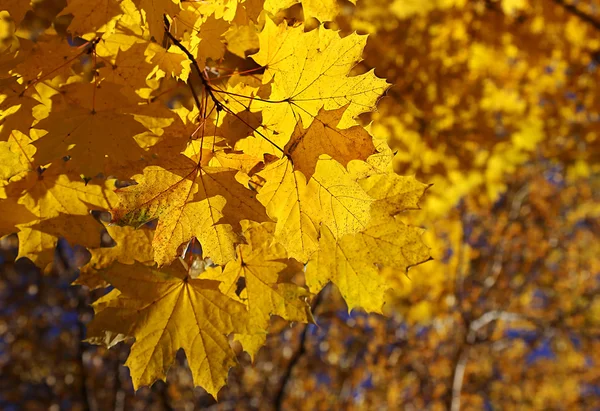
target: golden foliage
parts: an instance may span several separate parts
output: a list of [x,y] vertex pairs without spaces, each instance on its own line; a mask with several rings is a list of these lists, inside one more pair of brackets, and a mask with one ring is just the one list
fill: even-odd
[[[228,369],[236,363],[227,338],[231,333],[253,357],[265,342],[271,316],[278,315],[288,321],[312,322],[309,302],[329,281],[339,286],[349,307],[381,312],[384,293],[391,287],[385,267],[401,277],[409,267],[427,260],[430,252],[421,240],[422,230],[403,224],[395,215],[416,207],[427,186],[394,173],[390,147],[362,126],[357,116],[372,111],[390,84],[370,71],[359,75],[352,70],[361,61],[367,36],[354,33],[345,36],[321,23],[300,24],[281,19],[280,11],[296,2],[253,1],[182,2],[174,0],[71,0],[64,2],[3,2],[0,59],[0,134],[2,235],[18,232],[20,257],[27,257],[44,268],[50,264],[59,237],[89,249],[90,258],[76,283],[94,288],[110,284],[116,289],[94,303],[96,317],[90,326],[89,341],[110,346],[126,338],[136,339],[127,362],[136,388],[163,378],[179,348],[184,348],[195,382],[215,396],[226,381]],[[305,14],[323,22],[332,21],[341,10],[336,2],[304,1]],[[201,259],[186,251],[200,244]],[[107,225],[99,223],[109,211],[113,220]],[[347,262],[331,257],[351,252]],[[309,265],[305,280],[302,266]]]

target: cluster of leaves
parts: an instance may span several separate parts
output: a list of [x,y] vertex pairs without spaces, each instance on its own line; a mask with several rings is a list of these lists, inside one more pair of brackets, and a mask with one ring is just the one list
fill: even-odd
[[[48,270],[59,237],[88,249],[90,258],[76,283],[92,288],[110,285],[115,288],[94,304],[95,317],[88,330],[88,340],[110,346],[130,337],[136,339],[127,362],[136,388],[163,378],[180,347],[185,350],[195,383],[216,396],[236,360],[227,335],[233,336],[252,357],[265,342],[270,316],[277,315],[289,321],[311,322],[309,300],[331,281],[338,287],[350,310],[357,307],[380,313],[390,284],[382,269],[401,273],[429,258],[429,249],[421,240],[422,230],[404,223],[397,215],[415,208],[427,187],[414,178],[399,176],[393,169],[394,154],[385,141],[357,122],[358,115],[372,110],[389,85],[371,71],[360,74],[350,72],[361,59],[367,36],[354,33],[343,36],[322,24],[303,25],[283,18],[276,13],[296,1],[225,0],[210,2],[163,0],[44,0],[3,2],[0,18],[0,84],[1,234],[18,233],[19,255]],[[333,19],[339,9],[336,1],[305,1],[304,13],[323,22]]]
[[[232,370],[215,408],[270,408],[443,409],[595,409],[599,407],[600,299],[600,244],[598,240],[600,208],[600,166],[598,162],[598,84],[600,77],[597,32],[600,28],[597,0],[570,2],[566,0],[478,0],[392,1],[361,0],[355,5],[333,10],[342,14],[326,27],[341,29],[341,38],[355,31],[371,34],[355,73],[366,73],[375,65],[377,74],[394,83],[372,117],[376,120],[369,130],[379,151],[382,138],[395,148],[394,169],[434,184],[421,202],[422,211],[402,214],[407,222],[425,227],[435,260],[412,269],[409,278],[384,269],[380,272],[393,287],[385,306],[387,317],[342,309],[343,298],[329,286],[312,312],[319,327],[312,324],[290,327],[286,320],[274,319],[265,346],[254,356],[252,367],[248,355],[237,355],[243,366]],[[82,313],[89,291],[68,288],[65,276],[56,286],[54,275],[40,277],[22,260],[0,265],[0,371],[9,381],[0,388],[0,408],[36,406],[44,408],[89,402],[89,408],[191,408],[214,404],[214,400],[195,386],[182,353],[168,372],[168,384],[158,383],[133,393],[127,370],[119,366],[129,354],[129,342],[112,347],[79,345],[80,333],[75,308]],[[150,264],[153,257],[149,226],[135,231],[115,225],[105,227],[118,247],[90,249],[97,262],[84,267],[80,281],[94,287],[102,284],[103,261],[127,254]],[[259,49],[258,28],[225,31],[225,62],[238,71],[263,72],[249,59],[236,59]],[[194,98],[187,84],[169,81],[156,93],[173,108],[193,110]],[[47,14],[38,2],[18,29],[53,26],[59,33],[67,33],[57,15],[62,6]],[[248,129],[258,144],[266,144],[253,130],[264,117],[238,111],[245,122],[230,121],[228,130]],[[299,4],[284,12],[288,19],[304,20]],[[135,141],[149,138],[150,149],[164,134],[146,134]],[[317,13],[308,1],[303,2],[305,16]],[[241,298],[244,302],[244,280],[234,284]],[[232,39],[249,32],[245,47]],[[80,55],[77,63],[88,64],[93,55]],[[189,65],[192,85],[202,83]],[[211,68],[209,81],[219,82]],[[274,14],[278,6],[265,2]],[[278,137],[258,128],[267,138]],[[120,235],[139,239],[124,242]],[[277,25],[283,16],[272,14]],[[72,64],[71,74],[82,69]],[[103,295],[101,287],[90,295]],[[0,242],[4,247],[14,235]],[[316,26],[307,19],[304,27]]]

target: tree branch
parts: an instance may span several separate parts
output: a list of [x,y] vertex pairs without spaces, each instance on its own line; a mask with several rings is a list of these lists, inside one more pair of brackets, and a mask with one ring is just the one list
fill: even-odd
[[452,378],[452,387],[451,398],[449,407],[450,411],[459,411],[460,409],[461,394],[468,357],[468,353],[469,347],[463,344],[459,350],[456,356],[456,365],[453,369]]
[[[221,111],[225,111],[236,117],[250,127],[250,125],[216,98],[214,91],[215,91],[208,80],[203,73],[194,57],[186,47],[170,33],[169,28],[170,26],[166,15],[164,15],[165,33],[175,46],[179,48],[187,57],[190,62],[193,70],[200,79],[202,83],[203,88],[211,99],[216,107],[217,113]],[[256,129],[254,129],[255,132],[284,154],[291,159],[284,151],[284,150],[267,137],[262,133]],[[190,88],[199,111],[200,113],[201,104],[195,91],[191,84],[188,84]]]
[[[190,62],[192,67],[200,79],[204,88],[208,94],[211,98],[217,109],[217,111],[221,111],[223,107],[222,103],[217,100],[210,85],[208,81],[204,76],[195,58],[185,46],[171,34],[169,30],[170,26],[166,17],[167,16],[163,16],[165,21],[165,33],[172,42],[177,47],[185,54]],[[199,104],[198,98],[194,91],[192,91],[197,104]],[[199,111],[201,107],[198,105]]]

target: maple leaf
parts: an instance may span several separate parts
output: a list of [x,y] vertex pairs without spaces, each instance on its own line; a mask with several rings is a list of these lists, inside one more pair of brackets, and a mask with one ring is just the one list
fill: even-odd
[[164,36],[164,32],[165,28],[164,23],[164,15],[170,16],[174,16],[180,11],[179,0],[173,1],[175,0],[135,0],[134,2],[139,10],[143,12],[144,21],[149,29],[149,35],[154,38],[157,42],[161,42]]
[[30,1],[24,0],[3,0],[2,5],[0,7],[0,11],[7,11],[17,25],[21,22],[27,11],[31,10],[31,5]]
[[264,332],[236,336],[253,359],[259,348],[264,345],[269,319],[272,315],[277,315],[287,320],[305,322],[312,318],[309,314],[309,307],[304,299],[309,296],[305,289],[289,282],[284,282],[280,280],[281,273],[289,269],[293,263],[287,259],[287,253],[284,247],[279,244],[272,242],[273,236],[273,227],[269,224],[262,224],[245,222],[243,233],[249,244],[238,245],[236,250],[237,258],[226,265],[223,271],[219,268],[211,268],[202,274],[202,278],[221,280],[220,291],[234,299],[237,298],[237,289],[240,279],[244,279],[245,289],[240,296],[248,308],[248,317],[250,322]]
[[[238,8],[238,4],[243,2],[245,0],[214,0],[206,3],[195,2],[191,2],[187,5],[187,9],[201,16],[213,16],[218,19],[221,19],[227,22],[231,21],[235,18],[236,12]],[[250,2],[252,7],[262,9],[260,6],[260,0],[250,0],[245,2],[247,7]],[[257,16],[260,12],[260,10],[256,10],[253,14]]]
[[213,157],[208,165],[229,168],[239,170],[247,174],[252,174],[253,169],[254,170],[262,163],[263,159],[255,157],[256,156],[246,154],[242,152],[238,152],[227,150],[220,150],[215,152]]
[[360,180],[373,175],[394,173],[394,169],[393,164],[394,154],[388,145],[386,139],[374,138],[373,142],[378,153],[373,154],[366,159],[366,161],[351,161],[347,166],[349,173],[351,173],[356,180]]
[[297,122],[301,118],[304,128],[308,128],[322,107],[331,111],[347,105],[347,107],[337,127],[346,128],[355,124],[354,118],[359,114],[374,109],[376,102],[388,86],[385,80],[377,78],[372,72],[350,77],[349,72],[356,63],[360,61],[367,37],[354,33],[343,38],[335,31],[326,29],[321,26],[316,30],[305,33],[303,26],[291,28],[284,24],[277,26],[271,19],[266,19],[264,30],[259,34],[260,44],[259,52],[251,56],[256,62],[266,68],[263,78],[263,83],[269,83],[272,91],[268,99],[262,101],[257,99],[257,109],[262,109],[264,129],[273,130],[269,134],[269,138],[282,147],[287,143]]
[[225,50],[225,45],[221,39],[225,32],[229,29],[230,25],[229,23],[221,19],[217,19],[213,16],[208,16],[206,20],[200,24],[198,33],[191,43],[191,49],[197,56],[200,66],[204,66],[209,58],[210,59],[217,60],[223,57]]
[[35,219],[35,215],[29,211],[26,207],[17,203],[17,198],[6,198],[6,194],[2,191],[0,194],[0,213],[3,217],[0,221],[0,237],[19,231],[18,230],[17,225],[26,224]]
[[78,60],[82,56],[87,52],[91,50],[91,42],[80,48],[72,47],[68,44],[67,39],[50,36],[42,36],[35,41],[23,40],[20,44],[20,48],[14,60],[14,66],[11,70],[11,74],[17,74],[27,80],[27,84],[40,77],[53,75],[53,77],[62,76],[65,78],[74,73],[71,68]]
[[358,232],[366,228],[371,218],[370,209],[374,199],[368,195],[352,177],[343,166],[328,156],[324,155],[319,158],[315,172],[308,184],[307,189],[311,193],[310,200],[313,204],[310,209],[319,211],[318,221],[329,227],[335,237],[339,238],[346,234]]
[[[315,17],[322,22],[331,21],[335,20],[335,18],[340,12],[340,8],[339,4],[337,0],[302,0],[302,4],[305,16]],[[352,4],[356,4],[356,0],[349,0]]]
[[68,27],[71,32],[79,34],[93,33],[107,30],[105,26],[115,17],[123,13],[119,5],[122,0],[96,0],[92,1],[86,0],[69,0],[66,7],[61,13],[61,15],[72,15],[73,17]]
[[275,240],[283,245],[288,252],[290,256],[302,262],[307,262],[309,257],[318,247],[318,228],[320,221],[320,211],[313,209],[314,204],[311,200],[311,194],[307,189],[306,177],[300,171],[294,171],[291,163],[286,157],[274,163],[270,164],[257,175],[265,181],[256,198],[264,205],[269,216],[276,224],[274,235]]
[[[301,3],[303,8],[305,18],[314,17],[322,22],[333,21],[340,11],[340,8],[337,0],[265,0],[264,8],[274,14],[281,10],[286,9],[297,3]],[[356,4],[356,0],[349,0],[351,3]]]
[[92,209],[102,210],[109,207],[109,201],[115,199],[112,191],[101,185],[91,183],[87,184],[61,165],[53,165],[49,169],[39,171],[35,170],[29,172],[20,179],[10,183],[5,187],[7,198],[17,199],[18,203],[26,207],[35,217],[26,223],[19,225],[19,257],[28,257],[35,263],[43,267],[52,261],[54,248],[57,242],[58,237],[63,237],[73,244],[78,244],[89,247],[99,247],[101,226],[89,213]]
[[[235,147],[239,140],[243,139],[252,135],[262,124],[262,116],[260,112],[255,112],[252,108],[251,103],[245,104],[245,101],[241,101],[235,98],[230,99],[225,96],[223,103],[227,105],[227,112],[223,115],[218,127],[217,133],[225,138],[231,147]],[[249,84],[248,80],[237,82],[238,78],[230,80],[227,84],[226,92],[238,94],[250,97],[259,93],[259,88],[254,84]],[[245,153],[257,156],[262,156],[264,152],[260,147],[256,147],[252,150],[244,150]]]
[[153,265],[153,254],[152,245],[153,231],[146,228],[135,229],[131,227],[123,227],[112,225],[106,226],[107,233],[114,242],[114,246],[107,246],[96,248],[88,248],[91,255],[90,261],[80,269],[80,274],[74,284],[84,285],[92,289],[106,286],[106,282],[102,276],[102,272],[109,268],[113,263],[118,262],[125,264],[132,264],[137,261],[144,264]]
[[92,342],[102,338],[105,330],[136,338],[126,363],[130,370],[135,390],[144,385],[150,385],[157,379],[165,379],[166,371],[173,362],[177,352],[181,347],[185,351],[194,382],[215,397],[225,383],[229,368],[235,365],[235,355],[228,344],[227,335],[233,332],[248,332],[246,309],[244,305],[222,294],[219,290],[219,282],[202,279],[191,279],[179,263],[159,270],[141,265],[126,265],[118,263],[104,274],[106,280],[116,288],[98,304],[94,305],[95,317],[88,329],[88,335]]
[[30,142],[29,137],[15,130],[10,136],[8,141],[0,141],[0,180],[8,182],[16,178],[22,174],[32,170],[33,166],[29,161],[35,152],[35,149],[29,145]]
[[120,203],[113,213],[114,220],[120,224],[139,226],[154,219],[159,219],[153,243],[155,254],[155,261],[160,265],[166,264],[175,258],[178,246],[196,236],[200,242],[206,255],[219,264],[223,264],[234,258],[234,244],[237,239],[233,227],[237,227],[241,219],[250,219],[254,221],[265,221],[267,217],[262,206],[254,197],[254,193],[240,184],[235,179],[236,170],[225,168],[201,167],[194,161],[184,156],[179,156],[168,159],[168,169],[158,166],[145,167],[143,175],[133,177],[139,184],[119,190]]
[[136,90],[147,86],[146,79],[154,67],[145,60],[145,52],[148,46],[144,43],[137,43],[132,45],[126,50],[118,50],[114,64],[103,65],[98,69],[100,78],[105,79],[112,83],[122,85]]
[[336,128],[341,119],[346,107],[329,111],[322,109],[309,127],[304,130],[299,122],[284,150],[291,158],[294,165],[294,169],[300,171],[308,178],[313,175],[319,156],[323,154],[329,155],[343,166],[347,165],[349,161],[356,159],[366,159],[376,151],[371,136],[362,126],[355,126],[345,129]]
[[233,26],[225,35],[227,50],[232,53],[242,58],[246,58],[248,54],[254,54],[259,48],[259,42],[258,35],[255,28],[250,26],[243,25],[241,26]]
[[32,112],[33,108],[40,103],[33,98],[23,94],[25,87],[17,82],[17,77],[8,78],[0,80],[0,141],[7,141],[12,132],[16,130],[28,135],[28,131],[34,119]]
[[384,302],[385,293],[390,287],[380,272],[380,268],[389,267],[404,272],[410,267],[430,259],[429,249],[422,241],[423,230],[415,227],[407,226],[396,218],[388,217],[371,222],[364,231],[354,234],[348,234],[336,239],[333,233],[326,227],[321,227],[321,237],[319,241],[319,249],[311,258],[307,265],[306,278],[307,284],[312,293],[317,293],[330,281],[338,287],[348,306],[349,311],[359,306],[369,312],[380,313]]
[[395,174],[386,173],[384,174],[376,174],[358,181],[359,185],[364,189],[367,194],[376,200],[372,206],[372,215],[379,213],[387,215],[395,215],[406,210],[411,210],[419,209],[419,201],[429,186],[420,182],[413,176],[402,176]]
[[[123,106],[128,107],[127,102],[119,91],[120,87],[110,83],[104,83],[100,86],[75,84],[70,90],[74,93],[68,96],[71,101],[61,110],[53,111],[53,115],[42,120],[35,125],[36,129],[47,130],[46,134],[33,143],[37,150],[35,158],[38,164],[44,165],[68,155],[71,159],[71,165],[87,176],[94,176],[101,172],[111,176],[119,171],[124,172],[123,168],[132,163],[143,155],[143,151],[132,137],[146,130],[144,126],[135,120],[133,116],[122,112],[114,102],[122,101]],[[105,128],[105,124],[113,124],[109,129]],[[53,101],[61,98],[57,96]]]
[[170,46],[168,50],[165,49],[155,43],[151,43],[148,48],[148,51],[152,54],[151,62],[156,65],[168,75],[180,78],[185,81],[189,75],[190,67],[190,62],[180,49],[174,46]]

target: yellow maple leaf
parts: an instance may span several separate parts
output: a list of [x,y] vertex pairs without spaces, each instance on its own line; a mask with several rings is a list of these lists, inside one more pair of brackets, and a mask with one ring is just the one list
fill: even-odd
[[[305,18],[314,17],[322,22],[333,21],[340,11],[340,8],[337,0],[266,0],[264,7],[265,9],[274,14],[281,10],[286,9],[297,3],[301,3],[303,8]],[[356,0],[350,0],[351,3],[356,4]]]
[[318,250],[308,262],[306,274],[307,284],[312,293],[317,293],[330,281],[338,287],[348,306],[349,311],[354,308],[359,307],[369,312],[380,313],[385,299],[385,293],[389,288],[389,284],[380,272],[381,267],[391,267],[403,273],[411,266],[430,260],[429,248],[421,240],[422,229],[406,225],[397,219],[388,217],[371,222],[364,231],[354,234],[349,234],[337,239],[327,227],[322,227]]
[[156,65],[168,75],[171,75],[185,81],[187,80],[190,70],[190,62],[184,53],[182,53],[180,49],[174,46],[170,46],[168,50],[155,43],[151,43],[148,47],[147,51],[151,56],[151,62]]
[[366,159],[376,152],[371,135],[361,126],[355,126],[345,129],[336,128],[347,107],[342,107],[338,109],[329,111],[321,109],[309,127],[304,129],[298,124],[284,150],[291,158],[295,170],[300,170],[308,179],[313,175],[319,156],[323,154],[328,155],[345,167],[353,159]]
[[[105,79],[112,83],[128,87],[134,90],[147,87],[146,79],[154,67],[145,60],[145,52],[148,46],[146,43],[133,43],[126,50],[118,49],[115,52],[117,57],[109,64],[101,63],[98,71],[101,79]],[[117,40],[112,35],[109,39]],[[107,43],[111,45],[115,43]]]
[[5,188],[7,197],[17,199],[18,203],[26,207],[35,217],[26,223],[19,225],[19,257],[28,257],[35,263],[43,267],[52,261],[54,248],[57,242],[58,237],[64,237],[72,244],[78,244],[89,247],[100,247],[100,234],[102,226],[89,213],[91,209],[102,210],[107,209],[111,200],[114,201],[114,195],[111,190],[102,185],[91,183],[87,184],[62,165],[54,165],[47,169],[41,169],[30,171],[20,179],[10,183]]
[[33,108],[40,103],[33,98],[23,94],[25,87],[17,82],[17,77],[11,77],[9,78],[0,80],[0,141],[7,141],[14,130],[19,131],[24,134],[28,134],[28,131],[34,119],[32,112]]
[[122,13],[118,0],[69,0],[66,7],[61,13],[61,15],[72,15],[73,17],[68,28],[70,32],[82,35],[88,33],[92,33],[106,31],[108,23]]
[[29,211],[26,207],[17,203],[17,198],[6,198],[6,195],[2,189],[0,192],[0,213],[3,217],[0,220],[0,237],[19,231],[17,225],[26,224],[35,219],[35,215]]
[[[235,338],[240,341],[252,358],[264,344],[270,317],[275,314],[289,321],[307,322],[310,318],[308,306],[305,300],[309,294],[305,289],[289,282],[280,281],[281,273],[290,269],[293,264],[287,257],[287,252],[281,244],[273,243],[273,229],[272,224],[259,224],[245,221],[244,235],[249,244],[237,245],[236,258],[225,266],[223,271],[219,268],[211,268],[202,274],[202,278],[221,280],[220,291],[236,300],[239,281],[243,279],[245,287],[240,296],[248,308],[249,321],[263,332],[239,335]],[[295,268],[301,271],[301,266]]]
[[373,203],[371,211],[372,217],[381,213],[385,215],[395,215],[406,210],[411,210],[419,209],[419,202],[425,191],[430,186],[420,182],[413,176],[401,176],[394,173],[383,173],[381,174],[375,174],[358,181],[359,185],[364,189],[367,194],[377,201]]
[[211,59],[215,61],[223,57],[225,50],[225,45],[222,39],[222,37],[229,28],[231,24],[221,19],[218,19],[213,16],[208,16],[205,21],[203,21],[199,27],[198,33],[191,39],[190,50],[196,56],[200,66],[201,67],[205,65],[207,60]]
[[88,248],[91,255],[90,261],[85,266],[81,267],[79,276],[73,284],[84,285],[92,289],[106,286],[106,283],[101,274],[104,270],[109,269],[113,263],[118,262],[125,264],[132,264],[137,261],[144,264],[153,265],[153,254],[152,245],[153,231],[146,228],[135,229],[127,226],[123,227],[109,224],[106,228],[108,234],[114,242],[113,246],[94,248]]
[[0,141],[0,180],[2,183],[7,182],[16,178],[22,174],[32,170],[34,168],[33,164],[29,162],[35,152],[35,148],[29,145],[30,142],[29,137],[15,130],[10,136],[8,141]]
[[47,36],[40,36],[36,41],[22,40],[18,51],[14,58],[14,66],[11,70],[11,74],[22,76],[26,81],[22,82],[26,84],[44,75],[61,76],[65,78],[73,74],[71,67],[79,61],[80,57],[91,49],[91,43],[78,48],[70,47],[66,39]]
[[319,211],[309,209],[313,206],[310,199],[305,176],[300,171],[294,171],[291,163],[286,157],[274,163],[270,164],[257,175],[266,181],[256,197],[264,205],[269,216],[276,224],[274,235],[275,240],[283,245],[291,257],[305,263],[313,252],[318,249],[318,239]]
[[242,25],[240,26],[233,26],[224,36],[226,40],[226,46],[228,51],[242,58],[246,58],[248,54],[253,54],[259,47],[259,41],[257,31],[255,27],[246,25]]
[[148,28],[148,34],[160,43],[163,39],[165,30],[164,15],[174,17],[180,10],[179,2],[175,3],[173,0],[135,0],[134,2],[142,13],[144,22]]
[[247,174],[250,174],[263,160],[260,158],[240,152],[236,152],[228,150],[219,150],[214,153],[214,156],[209,164],[211,166],[230,168],[242,171]]
[[328,227],[337,239],[346,234],[353,233],[364,230],[367,226],[371,218],[370,209],[374,199],[368,195],[352,177],[343,166],[326,154],[319,158],[315,172],[308,184],[307,189],[310,193],[310,200],[313,204],[308,210],[318,210],[319,218],[314,218]]
[[224,264],[234,258],[234,243],[238,240],[232,227],[237,227],[241,219],[250,219],[256,221],[263,221],[267,218],[264,209],[254,197],[254,192],[245,188],[235,180],[236,169],[205,167],[201,167],[195,162],[184,156],[168,158],[168,169],[158,166],[145,167],[144,174],[133,177],[139,184],[119,190],[120,205],[113,211],[113,219],[120,224],[132,225],[138,227],[151,220],[159,219],[153,242],[155,261],[161,266],[175,259],[178,246],[194,237],[198,238],[203,248],[204,254],[219,264]]
[[271,19],[266,19],[264,30],[259,34],[260,44],[259,52],[251,56],[256,62],[266,68],[263,77],[263,83],[269,83],[272,91],[268,99],[256,101],[255,110],[262,109],[263,125],[268,132],[268,137],[281,147],[287,143],[297,122],[301,120],[304,128],[308,128],[321,109],[334,110],[348,105],[337,127],[346,128],[356,124],[354,118],[359,114],[374,109],[376,102],[388,86],[386,81],[378,78],[371,72],[355,76],[348,75],[354,65],[360,61],[367,37],[354,33],[341,39],[338,32],[321,27],[305,34],[303,26],[289,28],[286,24],[276,25]]
[[19,24],[27,12],[27,11],[31,10],[31,5],[30,1],[24,0],[3,0],[2,4],[0,7],[0,11],[7,11],[16,24]]
[[[110,83],[103,83],[99,88],[92,85],[75,84],[71,87],[65,87],[73,93],[69,97],[69,102],[63,110],[53,110],[53,115],[42,120],[35,125],[36,129],[46,130],[48,132],[33,143],[37,149],[35,159],[38,164],[44,165],[58,160],[67,155],[71,157],[71,165],[87,176],[94,176],[101,172],[111,176],[127,167],[128,176],[135,170],[128,167],[141,157],[144,152],[132,137],[146,130],[144,126],[135,120],[133,116],[122,111],[122,107],[128,107],[127,101],[120,92],[120,87]],[[106,123],[114,124],[110,129],[105,127]],[[57,95],[52,101],[62,98]]]
[[88,336],[93,342],[102,339],[106,330],[136,338],[126,363],[130,370],[135,390],[145,385],[150,385],[157,379],[165,379],[166,371],[173,362],[177,351],[182,348],[185,352],[195,385],[199,385],[215,397],[226,381],[229,368],[236,364],[235,355],[228,344],[227,335],[233,332],[248,332],[246,306],[220,293],[218,282],[204,279],[191,279],[179,263],[159,270],[141,265],[126,265],[118,263],[103,275],[116,289],[94,306],[95,317],[88,329]]

